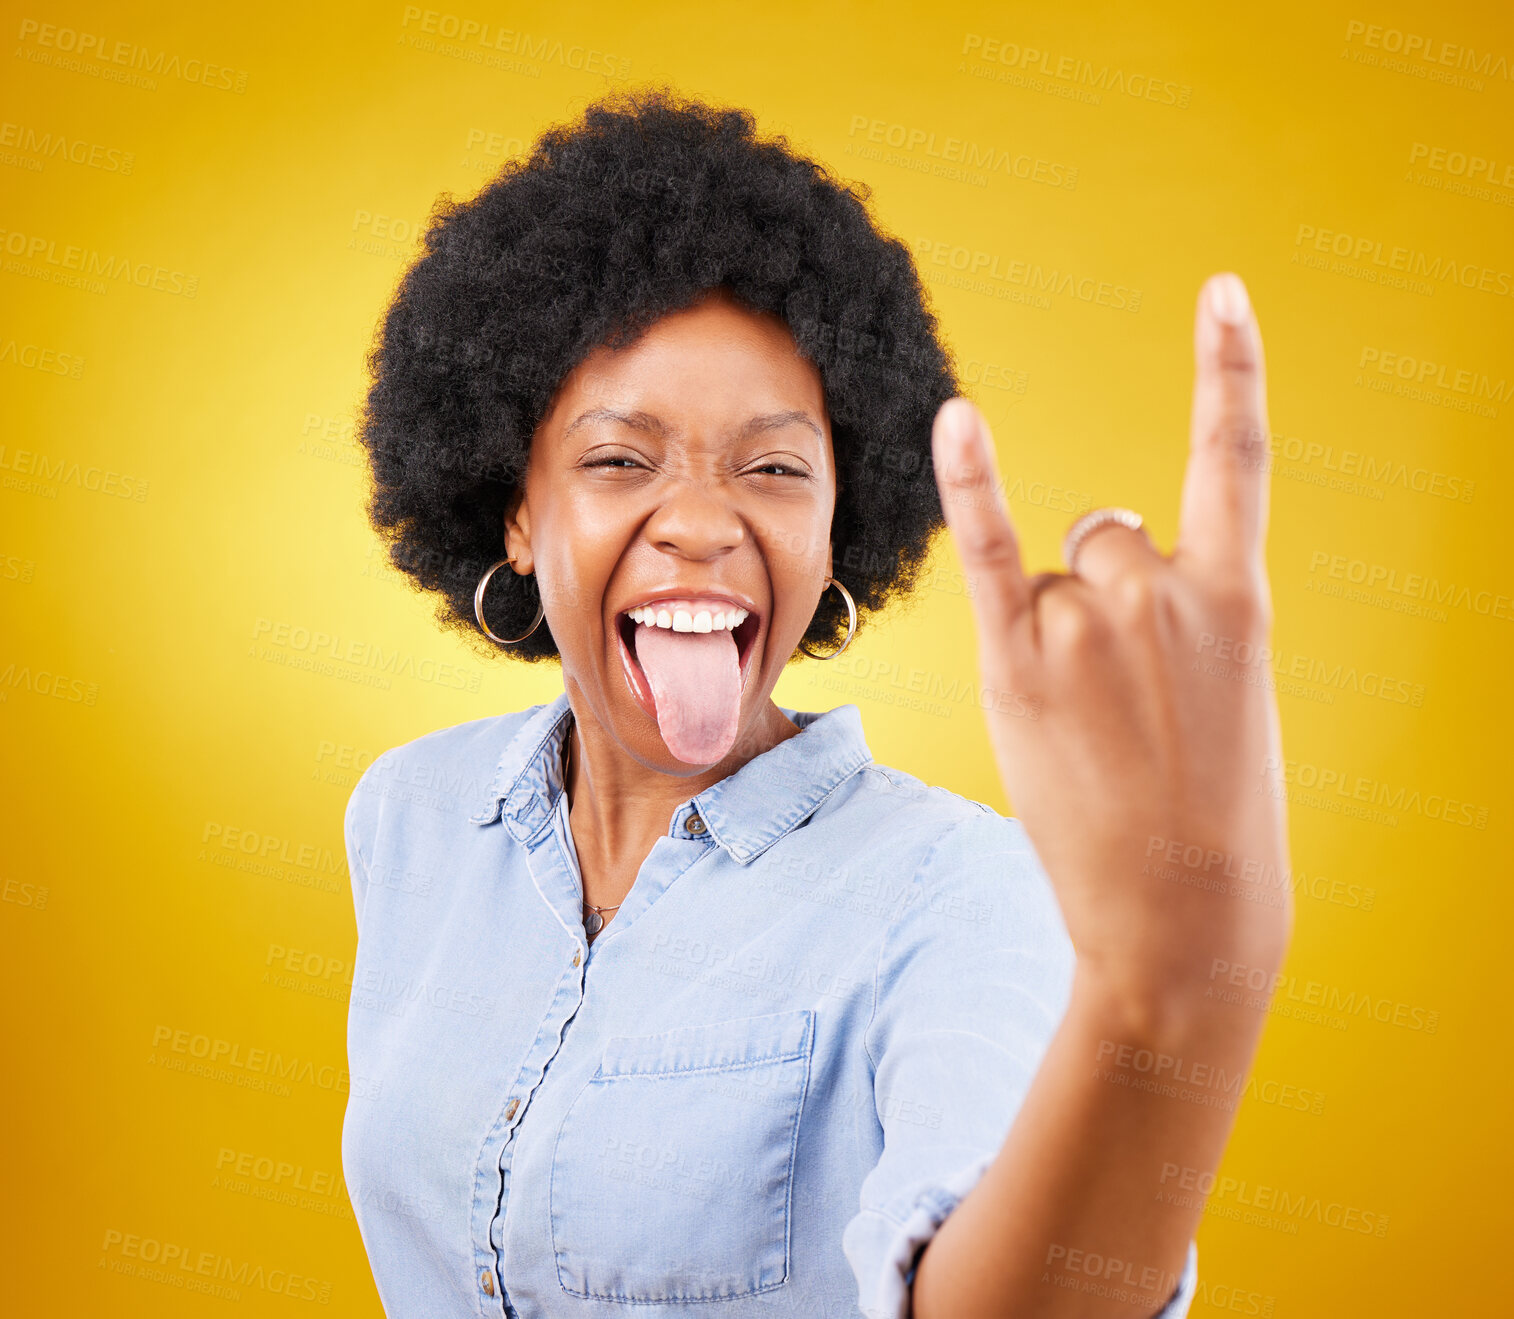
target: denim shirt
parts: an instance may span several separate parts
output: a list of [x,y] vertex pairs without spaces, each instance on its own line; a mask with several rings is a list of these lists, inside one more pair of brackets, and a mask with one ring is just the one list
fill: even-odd
[[[1069,999],[1074,955],[1053,891],[1018,820],[872,760],[855,704],[817,713],[780,709],[803,730],[677,806],[605,930],[588,943],[561,759],[572,715],[565,692],[549,703],[440,730],[388,751],[371,763],[352,794],[344,821],[359,935],[348,1029],[351,1090],[342,1133],[343,1171],[379,1293],[389,1318],[698,1315],[714,1319],[907,1317],[918,1252],[997,1156]],[[1193,1243],[1180,1279],[1167,1278],[1165,1319],[1186,1315],[1198,1281]],[[1087,1267],[1055,1280],[1087,1286]]]

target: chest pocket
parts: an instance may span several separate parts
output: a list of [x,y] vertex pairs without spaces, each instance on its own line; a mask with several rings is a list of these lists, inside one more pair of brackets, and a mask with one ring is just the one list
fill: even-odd
[[577,1297],[632,1302],[687,1302],[735,1299],[782,1286],[789,1276],[791,1187],[800,1116],[807,1087],[814,1032],[814,1012],[804,1009],[672,1029],[657,1035],[609,1038],[598,1069],[566,1111],[555,1142],[549,1191],[552,1235],[559,1282],[564,1291]]

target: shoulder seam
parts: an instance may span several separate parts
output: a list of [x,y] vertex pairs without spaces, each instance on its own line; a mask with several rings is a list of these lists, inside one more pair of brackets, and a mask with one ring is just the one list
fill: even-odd
[[[864,767],[877,773],[893,786],[904,786],[912,783],[919,785],[921,798],[927,798],[936,793],[940,800],[961,802],[977,808],[980,812],[999,815],[995,807],[940,784],[930,783],[907,771],[873,761]],[[1015,818],[1012,816],[1002,816],[999,818]]]

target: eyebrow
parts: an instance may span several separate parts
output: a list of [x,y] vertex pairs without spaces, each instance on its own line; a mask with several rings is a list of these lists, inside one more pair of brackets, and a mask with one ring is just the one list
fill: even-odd
[[[640,411],[625,412],[605,407],[596,407],[580,415],[564,431],[565,437],[581,425],[598,421],[613,421],[666,439],[671,433],[667,425],[655,415]],[[735,437],[738,441],[748,439],[760,433],[793,424],[801,424],[809,427],[819,439],[825,439],[819,424],[807,413],[798,409],[753,416],[740,427]]]

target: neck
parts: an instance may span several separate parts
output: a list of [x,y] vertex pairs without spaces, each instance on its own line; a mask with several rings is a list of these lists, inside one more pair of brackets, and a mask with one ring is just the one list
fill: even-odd
[[567,744],[567,785],[570,823],[584,878],[586,901],[596,904],[616,903],[629,888],[656,839],[666,834],[673,810],[688,798],[729,776],[752,759],[802,731],[770,700],[738,738],[730,753],[715,766],[681,775],[657,772],[631,756],[594,717],[576,684],[569,684],[569,702],[574,715]]

